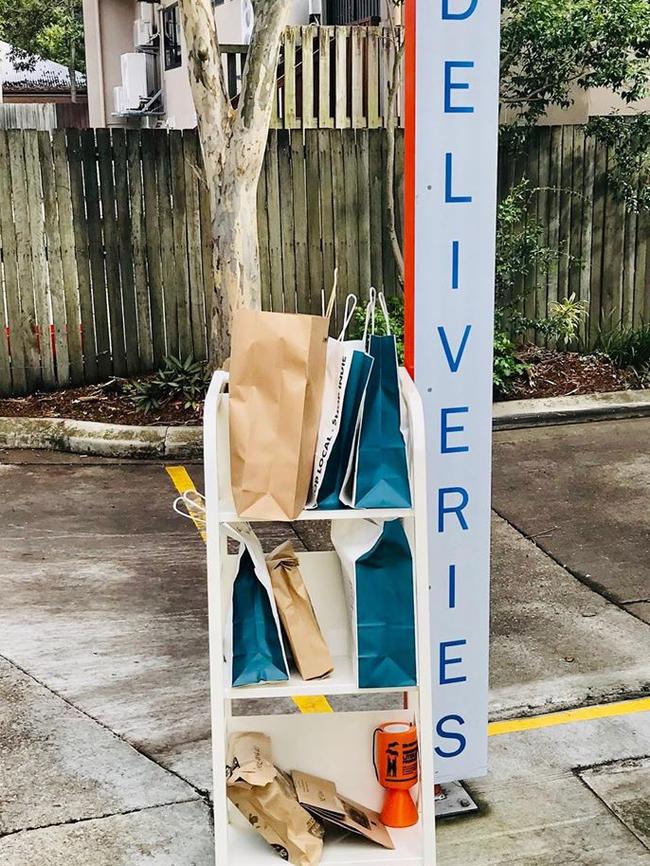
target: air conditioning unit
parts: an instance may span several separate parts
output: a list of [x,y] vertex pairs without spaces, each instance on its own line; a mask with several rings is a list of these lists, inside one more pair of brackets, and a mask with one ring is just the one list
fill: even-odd
[[135,48],[143,47],[151,44],[153,36],[153,26],[151,22],[142,18],[135,19],[133,30],[134,30],[133,40]]
[[124,96],[124,88],[121,86],[117,86],[113,88],[113,94],[114,110],[115,114],[122,114],[125,112],[126,108]]
[[137,17],[153,24],[154,20],[154,12],[152,3],[144,2],[136,2],[136,17]]
[[147,54],[132,52],[121,55],[122,86],[124,93],[125,109],[130,110],[135,110],[139,108],[142,100],[148,96],[147,75]]
[[309,16],[318,16],[322,15],[322,0],[309,0]]

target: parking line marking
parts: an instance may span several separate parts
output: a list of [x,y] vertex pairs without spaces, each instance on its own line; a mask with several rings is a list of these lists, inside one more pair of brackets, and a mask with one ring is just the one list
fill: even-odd
[[[182,466],[166,466],[165,468],[180,496],[189,491],[196,491],[196,488],[187,470]],[[208,539],[205,530],[205,522],[203,516],[199,512],[192,509],[188,502],[188,512],[192,518],[192,520],[204,542]]]
[[641,698],[556,712],[532,717],[493,722],[488,725],[488,735],[494,736],[580,722],[645,712],[650,712],[650,698]]
[[315,714],[322,713],[332,713],[333,709],[325,697],[319,695],[317,696],[294,696],[293,700],[301,713]]
[[[292,699],[301,713],[333,713],[332,708],[325,696],[293,696]],[[196,487],[184,466],[165,466],[166,471],[180,496],[188,491],[195,491]],[[198,516],[198,511],[196,515],[192,515],[192,520],[205,543],[207,539],[204,519]],[[191,508],[188,503],[188,512],[192,514]]]

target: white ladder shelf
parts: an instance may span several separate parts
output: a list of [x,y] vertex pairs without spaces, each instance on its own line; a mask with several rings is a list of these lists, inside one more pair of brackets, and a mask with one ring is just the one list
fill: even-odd
[[[299,520],[380,519],[402,518],[412,549],[414,566],[418,686],[408,689],[359,689],[349,619],[343,591],[340,565],[334,552],[300,552],[301,569],[323,631],[334,658],[335,671],[328,679],[305,682],[295,673],[288,681],[233,689],[225,679],[223,629],[238,557],[228,554],[225,523],[239,520],[231,496],[229,463],[227,373],[215,372],[206,397],[204,416],[204,454],[206,510],[215,849],[216,866],[278,866],[282,858],[256,834],[227,800],[225,773],[227,739],[233,731],[261,731],[272,738],[274,762],[287,771],[298,769],[333,780],[341,794],[380,812],[384,792],[375,779],[372,756],[373,730],[385,721],[416,721],[420,748],[419,822],[414,828],[390,831],[396,850],[386,850],[371,843],[327,830],[322,862],[326,866],[352,866],[359,863],[368,866],[436,866],[435,841],[432,685],[426,513],[426,478],[424,420],[420,398],[410,377],[402,368],[399,376],[406,409],[413,509],[336,510],[312,510],[301,513]],[[362,695],[367,692],[407,692],[408,710],[232,715],[232,700],[252,701],[312,695]]]

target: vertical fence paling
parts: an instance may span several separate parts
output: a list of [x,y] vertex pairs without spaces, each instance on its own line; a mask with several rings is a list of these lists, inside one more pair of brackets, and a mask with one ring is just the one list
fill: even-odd
[[[17,394],[151,371],[170,353],[205,358],[212,299],[211,222],[196,133],[143,130],[73,130],[46,132],[0,129],[0,394]],[[318,313],[338,267],[338,285],[334,321],[337,328],[346,293],[366,295],[370,283],[390,294],[399,291],[386,220],[386,132],[370,123],[361,129],[337,129],[335,99],[327,109],[332,128],[271,129],[258,194],[258,223],[264,308]],[[592,346],[602,325],[639,324],[650,317],[649,215],[628,214],[615,198],[607,172],[612,156],[580,127],[538,128],[523,154],[501,154],[500,195],[526,175],[537,192],[530,201],[529,217],[544,221],[544,242],[562,251],[557,267],[531,275],[516,288],[525,293],[522,309],[530,317],[546,315],[550,301],[575,294],[589,305],[590,317],[582,330],[585,343]],[[398,235],[402,234],[402,132],[398,129],[395,195]],[[314,91],[319,93],[322,68],[336,61],[336,45],[332,45],[325,64],[314,56]],[[303,87],[301,106],[313,104],[312,119],[321,122],[321,103],[306,101]],[[322,33],[314,28],[312,45],[322,48]]]
[[[387,124],[386,105],[396,46],[403,38],[402,28],[398,27],[393,31],[377,26],[325,26],[307,25],[287,28],[282,39],[278,69],[277,88],[270,125],[272,129],[349,128],[376,128]],[[220,46],[227,92],[233,106],[238,104],[248,45],[225,44]],[[403,125],[402,111],[403,99],[401,86],[398,91],[393,113],[399,126]]]

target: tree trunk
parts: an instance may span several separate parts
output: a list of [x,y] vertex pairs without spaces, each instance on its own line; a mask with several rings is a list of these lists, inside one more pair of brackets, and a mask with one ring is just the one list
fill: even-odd
[[222,366],[230,351],[231,322],[234,311],[240,307],[261,308],[261,287],[257,223],[257,179],[243,181],[229,161],[225,167],[215,189],[210,192],[210,199],[216,201],[212,211],[213,266],[215,285],[211,317],[209,354],[212,367],[216,369]]
[[70,79],[70,85],[71,103],[77,103],[77,90],[76,71],[73,65],[70,65],[69,71]]
[[261,307],[261,300],[256,200],[258,182],[262,167],[275,92],[280,41],[290,0],[254,0],[255,22],[242,81],[242,87],[237,110],[233,110],[227,94],[211,0],[179,0],[188,55],[188,69],[196,113],[212,222],[214,292],[211,315],[209,356],[212,368],[218,367],[230,354],[231,315],[239,307]]

